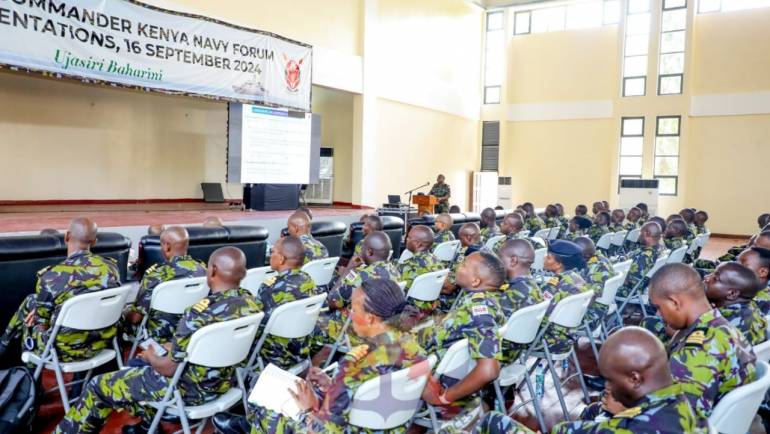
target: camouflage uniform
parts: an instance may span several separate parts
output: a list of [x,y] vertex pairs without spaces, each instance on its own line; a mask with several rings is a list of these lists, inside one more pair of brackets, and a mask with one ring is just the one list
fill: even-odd
[[[321,411],[308,413],[297,421],[261,407],[257,407],[252,422],[252,433],[288,434],[312,432],[319,433],[375,433],[402,434],[407,432],[408,425],[385,431],[377,431],[359,428],[350,425],[348,419],[355,390],[368,380],[410,367],[426,359],[424,350],[418,345],[412,334],[403,334],[394,330],[390,330],[377,336],[364,339],[365,344],[355,347],[341,359],[331,384],[325,393],[316,392],[323,407]],[[391,408],[383,408],[383,417],[389,417]],[[415,370],[416,377],[428,373]],[[385,388],[386,381],[383,381],[383,393]]]
[[618,232],[622,231],[626,229],[623,223],[619,223],[611,222],[609,226],[609,230],[612,232]]
[[634,222],[632,222],[627,220],[624,224],[624,229],[628,231],[630,231],[641,227],[642,226],[641,219]]
[[673,252],[673,251],[686,245],[686,241],[684,237],[672,237],[670,238],[665,238],[664,241],[666,248]]
[[568,231],[563,234],[562,239],[572,241],[579,237],[587,236],[587,231],[588,230],[584,229],[577,228],[575,232]]
[[535,433],[522,424],[509,416],[498,412],[492,412],[483,416],[474,428],[471,434],[533,434]]
[[484,244],[491,238],[497,236],[502,235],[499,226],[496,225],[492,227],[485,227],[480,230],[480,243]]
[[532,244],[535,249],[546,247],[539,242],[541,241],[536,241],[531,238],[524,235],[524,231],[518,231],[520,232],[512,233],[508,234],[505,238],[499,241],[494,245],[493,249],[493,253],[498,254],[499,251],[505,243],[511,240],[520,239],[528,240]]
[[544,220],[544,221],[546,228],[561,227],[561,222],[558,217],[549,217]]
[[[411,257],[397,266],[400,273],[400,277],[399,281],[406,282],[406,288],[410,288],[415,278],[426,273],[438,271],[444,269],[444,264],[430,251],[417,252]],[[421,310],[423,314],[430,314],[435,311],[439,303],[437,299],[435,302],[429,302],[421,301],[409,298],[408,301]]]
[[644,279],[647,273],[654,265],[660,253],[660,246],[643,246],[642,248],[634,251],[624,259],[631,259],[632,263],[624,283],[619,289],[617,295],[621,297],[627,297],[635,286]]
[[596,421],[587,421],[563,422],[554,427],[551,434],[608,434],[657,433],[662,432],[674,434],[708,433],[708,423],[706,419],[698,416],[691,406],[680,384],[675,383],[650,393],[638,401],[635,406],[627,409],[606,420]]
[[[166,263],[156,264],[147,269],[142,280],[137,297],[137,302],[127,310],[132,311],[145,316],[149,314],[153,290],[161,283],[176,279],[202,277],[206,275],[206,266],[203,262],[193,259],[190,255],[172,257]],[[156,311],[152,311],[146,323],[146,328],[148,335],[160,344],[168,342],[172,339],[181,315]]]
[[755,302],[762,314],[766,316],[770,314],[770,283],[757,293],[753,300]]
[[436,233],[434,239],[434,246],[435,246],[444,242],[453,241],[455,240],[455,236],[451,230],[447,229],[447,230],[439,232]]
[[[56,430],[57,433],[98,433],[106,420],[113,411],[124,408],[134,415],[141,416],[147,421],[154,416],[153,408],[140,406],[140,402],[162,401],[170,379],[158,373],[151,366],[138,368],[129,368],[97,376],[91,380],[77,406],[71,408]],[[174,336],[169,357],[176,363],[181,363],[187,355],[186,351],[193,334],[205,326],[254,314],[260,310],[254,299],[248,291],[238,288],[216,293],[212,293],[195,305],[185,311]],[[212,400],[229,390],[234,373],[234,367],[212,368],[189,364],[177,384],[185,403],[192,405],[199,405]]]
[[530,231],[534,236],[534,233],[545,228],[545,224],[542,219],[535,215],[527,217],[524,221],[524,230]]
[[[64,302],[75,296],[120,286],[120,278],[117,262],[113,259],[95,255],[88,251],[79,251],[70,255],[61,263],[43,268],[38,272],[35,293],[27,296],[9,323],[2,337],[2,342],[7,345],[20,337],[23,343],[31,338],[35,345],[34,350],[42,354],[57,316]],[[59,360],[65,362],[69,362],[92,357],[111,346],[111,340],[116,334],[116,326],[111,326],[104,329],[85,331],[61,327],[58,333],[55,346]],[[31,310],[35,310],[33,327],[29,327],[23,322]]]
[[736,303],[720,307],[719,312],[727,321],[737,329],[742,332],[748,343],[753,346],[759,344],[768,340],[768,324],[767,320],[753,300],[746,303]]
[[568,229],[569,225],[569,219],[563,216],[559,216],[558,219],[559,220],[562,231],[566,231]]
[[[440,185],[437,183],[435,183],[430,190],[429,194],[437,197],[450,196],[451,194],[451,190],[449,185],[445,183]],[[447,201],[437,203],[434,207],[434,213],[436,214],[447,213],[449,210],[449,205]]]
[[[286,303],[307,298],[316,295],[316,285],[308,274],[298,269],[292,269],[283,271],[268,279],[260,286],[256,303],[259,310],[265,312],[265,317],[262,321],[262,325],[267,324],[271,312],[277,307]],[[260,356],[266,364],[271,363],[285,369],[302,362],[309,357],[308,339],[292,339],[269,335],[266,339],[260,352]]]
[[692,242],[696,235],[698,235],[698,230],[695,224],[691,223],[689,224],[688,225],[688,232],[685,236],[685,238],[688,244]]
[[[615,275],[614,269],[610,260],[599,252],[587,261],[587,266],[581,275],[588,286],[592,286],[597,298],[602,297],[604,286],[607,280]],[[586,319],[590,321],[592,327],[596,327],[598,323],[606,314],[608,307],[596,301],[593,301],[586,313]]]
[[696,232],[694,232],[696,236],[699,235],[704,234],[708,232],[708,229],[704,226],[702,226],[694,225],[695,231]]
[[[501,307],[503,312],[503,316],[506,320],[515,312],[520,309],[542,302],[544,298],[536,281],[530,274],[512,279],[495,294]],[[504,362],[507,363],[516,360],[522,350],[527,348],[527,345],[521,346],[509,341],[503,340],[503,348]]]
[[[450,312],[432,327],[424,328],[418,332],[417,337],[422,347],[429,353],[438,353],[439,357],[443,357],[447,349],[454,343],[463,339],[468,339],[470,356],[473,360],[488,359],[503,360],[502,345],[502,339],[498,332],[498,328],[504,324],[506,320],[499,302],[496,289],[489,291],[466,291],[459,300],[456,308]],[[455,414],[468,404],[470,400],[466,397],[440,409],[443,416]],[[440,376],[439,380],[444,388],[450,387],[463,379],[455,377],[451,373]]]
[[[541,288],[544,298],[552,301],[543,320],[543,324],[547,324],[551,313],[558,302],[567,297],[593,289],[593,287],[586,284],[582,277],[574,270],[567,270],[562,273],[554,276],[549,279],[543,284]],[[573,339],[572,330],[566,328],[555,324],[549,324],[547,329],[543,337],[546,341],[551,352],[555,354],[560,354],[569,350],[573,343]]]
[[[455,261],[452,265],[451,271],[447,277],[447,281],[452,287],[456,286],[456,274],[466,257],[472,253],[480,251],[483,247],[482,245],[474,245],[470,246],[465,246],[461,248]],[[451,308],[462,289],[458,289],[449,294],[441,293],[439,297],[439,309],[444,312],[448,312]]]
[[602,226],[597,224],[593,224],[587,231],[587,236],[596,244],[602,236],[610,232],[609,226]]
[[312,237],[311,235],[306,234],[304,235],[300,235],[299,238],[303,245],[305,253],[304,264],[305,264],[314,260],[329,258],[329,254],[327,248],[323,244]]
[[683,384],[683,388],[692,406],[700,416],[707,418],[711,415],[714,405],[726,394],[737,387],[754,381],[756,374],[755,362],[756,358],[751,347],[742,335],[716,310],[710,310],[701,315],[696,322],[686,329],[678,332],[668,346],[670,355],[670,365],[675,381]]

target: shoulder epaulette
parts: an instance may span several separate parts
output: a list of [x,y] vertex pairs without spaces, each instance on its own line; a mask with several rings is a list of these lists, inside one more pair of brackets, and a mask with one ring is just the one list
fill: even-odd
[[345,356],[349,360],[355,362],[360,360],[368,354],[369,350],[369,345],[363,344],[352,348]]
[[559,281],[559,278],[554,276],[555,277],[551,277],[548,281],[548,284],[555,286],[558,285]]
[[277,280],[277,276],[274,275],[265,280],[263,283],[264,284],[268,286],[270,286],[274,285]]
[[627,418],[631,418],[635,417],[640,414],[642,410],[641,407],[637,406],[638,407],[633,407],[616,414],[614,417]]
[[204,298],[193,306],[193,310],[194,310],[199,313],[201,313],[209,307],[210,301],[208,298]]
[[703,345],[706,338],[705,334],[703,330],[695,330],[686,338],[685,343],[686,344]]

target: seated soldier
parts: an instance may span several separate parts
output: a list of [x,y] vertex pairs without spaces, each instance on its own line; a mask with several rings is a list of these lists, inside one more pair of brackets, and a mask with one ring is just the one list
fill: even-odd
[[756,358],[751,347],[740,332],[723,317],[718,310],[712,308],[706,296],[703,283],[697,271],[685,264],[667,264],[660,268],[651,279],[649,292],[651,301],[668,327],[677,331],[668,346],[670,353],[670,364],[675,380],[681,383],[693,407],[701,417],[708,418],[714,407],[724,395],[737,387],[754,381],[756,376],[755,363]]
[[545,217],[544,223],[547,228],[561,227],[561,221],[559,220],[559,216],[558,211],[555,205],[550,204],[546,206],[544,213]]
[[304,264],[315,260],[328,258],[329,254],[327,248],[320,242],[313,238],[311,231],[311,226],[310,219],[304,211],[297,211],[290,216],[287,223],[287,227],[289,236],[296,237],[301,241],[304,249]]
[[760,288],[760,281],[752,270],[735,262],[727,262],[719,265],[715,272],[707,276],[704,280],[707,298],[712,305],[717,308],[724,318],[740,331],[752,346],[764,342],[768,339],[768,324],[765,316],[753,300]]
[[483,244],[487,242],[491,238],[500,235],[501,233],[496,221],[496,215],[495,211],[491,208],[485,208],[481,214],[481,218],[480,243]]
[[[166,390],[180,363],[184,360],[192,335],[205,326],[257,313],[261,310],[249,292],[238,287],[246,272],[246,257],[240,249],[233,247],[226,247],[216,250],[210,257],[207,273],[207,282],[211,293],[198,303],[186,310],[171,342],[164,346],[169,350],[166,356],[158,356],[151,347],[139,355],[149,366],[129,368],[97,376],[89,382],[76,406],[72,407],[56,429],[56,433],[99,433],[106,420],[114,411],[125,410],[143,419],[138,425],[124,427],[124,432],[147,432],[155,412],[151,407],[138,405],[142,402],[160,401],[165,397]],[[187,405],[199,405],[213,400],[230,389],[234,376],[234,367],[211,368],[191,364],[185,369],[179,381],[181,397]]]
[[452,214],[460,213],[462,212],[461,208],[457,205],[453,205],[449,207],[449,213]]
[[605,210],[602,203],[599,200],[598,202],[594,202],[592,205],[592,212],[594,219],[600,212],[605,211]]
[[[498,253],[503,244],[507,241],[515,239],[527,239],[531,242],[535,241],[526,236],[526,231],[524,228],[524,221],[520,214],[514,212],[505,216],[501,224],[501,233],[507,237],[497,242],[493,248],[493,253]],[[543,247],[538,240],[537,244],[537,248]]]
[[[586,266],[581,247],[572,241],[554,240],[548,247],[548,252],[544,260],[544,270],[555,274],[540,287],[544,299],[552,300],[542,324],[547,324],[548,318],[558,302],[569,296],[584,292],[593,290],[592,286],[586,284],[580,274]],[[573,344],[573,331],[564,327],[550,323],[544,337],[552,353],[559,354],[566,352]]]
[[587,206],[583,204],[580,204],[576,206],[574,216],[586,216],[588,212],[588,210]]
[[189,237],[187,230],[179,226],[171,226],[163,231],[160,237],[160,252],[165,262],[152,265],[146,270],[140,286],[135,304],[126,309],[124,316],[127,323],[133,325],[138,325],[145,315],[150,315],[145,326],[149,336],[161,344],[168,342],[173,338],[176,327],[179,322],[181,315],[157,311],[149,311],[154,288],[164,282],[176,279],[202,277],[206,275],[206,265],[188,255]]
[[459,230],[458,234],[461,242],[461,248],[449,274],[446,279],[443,286],[440,297],[440,309],[445,312],[451,308],[458,295],[458,288],[456,284],[456,273],[462,263],[467,256],[483,249],[480,243],[480,231],[478,227],[475,223],[465,223]]
[[[415,279],[420,275],[444,269],[444,264],[432,253],[431,249],[433,244],[434,236],[433,232],[429,227],[422,225],[418,225],[411,228],[406,239],[406,249],[411,252],[413,256],[397,265],[400,275],[399,282],[406,282],[406,289],[410,288]],[[422,315],[431,315],[437,308],[440,301],[430,302],[410,298],[407,300],[420,310]]]
[[568,227],[569,221],[565,216],[564,209],[563,205],[561,203],[557,203],[553,205],[556,207],[558,214],[558,218],[560,223],[561,229],[562,232],[566,231]]
[[628,212],[626,217],[627,221],[624,226],[626,230],[630,231],[631,230],[641,227],[642,223],[641,222],[642,211],[639,208],[633,207]]
[[591,219],[583,216],[575,216],[570,220],[569,227],[569,232],[565,234],[563,238],[566,240],[573,240],[581,236],[585,236],[592,225]]
[[688,208],[684,208],[678,213],[683,219],[687,226],[687,232],[685,237],[688,243],[690,243],[698,233],[696,226],[694,222],[695,211]]
[[611,218],[611,223],[609,227],[612,232],[617,232],[621,231],[626,230],[625,223],[626,215],[623,209],[616,209],[612,211]]
[[451,229],[453,224],[453,220],[451,216],[447,213],[442,213],[437,216],[435,222],[435,227],[437,231],[434,237],[434,246],[448,241],[454,241],[455,237]]
[[[290,235],[279,239],[275,245],[269,260],[271,269],[278,273],[265,280],[259,288],[256,303],[260,311],[264,312],[265,316],[261,323],[262,327],[266,324],[273,310],[282,304],[316,295],[317,289],[311,277],[300,268],[304,262],[305,249],[299,238]],[[309,356],[309,351],[307,339],[288,339],[271,335],[267,337],[260,352],[260,356],[265,364],[272,363],[285,369],[307,360]]]
[[700,210],[695,213],[694,218],[694,223],[695,227],[696,235],[704,234],[709,232],[705,225],[709,218],[708,214],[705,210]]
[[754,272],[760,283],[760,289],[754,298],[754,302],[756,303],[762,314],[766,316],[770,314],[770,289],[769,285],[770,273],[770,249],[758,247],[753,247],[744,251],[738,256],[737,261],[742,265],[748,268]]
[[[743,251],[749,247],[750,247],[754,244],[750,242],[749,243],[741,245],[731,247],[726,254],[718,258],[717,262],[721,262],[734,261],[737,256]],[[761,232],[765,226],[770,222],[770,213],[764,213],[757,217],[758,226]]]
[[649,220],[650,216],[648,210],[648,205],[645,203],[641,202],[636,205],[636,206],[640,211],[640,215],[639,219],[638,224],[640,227]]
[[624,283],[618,290],[618,296],[625,297],[629,296],[632,290],[644,279],[646,275],[653,267],[660,253],[661,226],[655,222],[648,222],[642,226],[639,237],[640,248],[632,252],[621,260],[629,259],[633,261]]
[[[404,369],[426,360],[426,353],[417,343],[412,334],[399,332],[400,318],[406,302],[404,294],[395,282],[377,278],[362,281],[362,285],[353,290],[351,302],[351,330],[362,344],[351,349],[340,361],[332,376],[316,367],[311,368],[305,380],[298,381],[296,390],[290,392],[296,404],[302,412],[300,418],[296,420],[262,407],[255,407],[248,418],[224,413],[217,414],[213,420],[218,432],[227,434],[264,433],[284,434],[295,433],[330,433],[369,432],[349,426],[349,418],[354,396],[358,388],[368,380]],[[414,370],[415,376],[426,375],[428,366],[422,365],[426,370]],[[395,433],[406,432],[405,428],[399,427],[389,431],[377,431]],[[391,414],[392,409],[384,409],[384,418]]]
[[[72,220],[64,238],[67,248],[67,258],[58,264],[49,266],[38,271],[34,294],[28,294],[9,323],[0,340],[0,354],[4,353],[12,342],[20,339],[24,350],[33,351],[38,354],[42,354],[55,323],[56,317],[63,303],[75,296],[120,286],[120,275],[118,265],[114,259],[96,255],[90,252],[97,239],[97,225],[89,219],[80,217]],[[116,334],[116,326],[103,329],[84,331],[62,327],[58,332],[55,347],[59,360],[63,362],[70,362],[93,357],[105,349],[112,347],[111,340]]]
[[661,217],[657,216],[653,216],[648,219],[648,222],[657,222],[659,225],[661,229],[661,234],[665,234],[667,229],[667,225],[666,220]]
[[347,268],[342,269],[341,279],[328,293],[327,300],[330,311],[320,317],[316,333],[319,338],[319,343],[333,343],[338,337],[344,324],[348,317],[353,290],[361,285],[362,281],[377,278],[391,280],[398,282],[400,278],[400,274],[396,266],[388,260],[392,247],[390,239],[384,232],[376,231],[364,238],[364,243],[361,253],[362,263],[354,268],[350,263]]
[[[379,216],[375,215],[368,215],[363,218],[363,225],[362,229],[364,238],[370,234],[374,232],[383,230],[383,225],[382,221]],[[364,239],[362,239],[354,246],[354,257],[350,260],[358,261],[360,265],[360,254],[364,244]]]
[[600,211],[595,217],[592,225],[588,230],[586,235],[596,244],[602,236],[610,232],[609,226],[610,220],[610,216],[608,212],[604,211]]
[[149,226],[148,225],[147,235],[152,236],[160,236],[165,229],[165,226],[162,224],[153,224]]
[[545,228],[545,224],[541,218],[537,214],[532,203],[527,202],[522,205],[522,209],[526,212],[526,218],[524,224],[526,230],[530,231],[531,235],[534,235],[534,233]]
[[208,227],[213,228],[218,227],[222,227],[225,225],[224,224],[221,218],[217,216],[209,216],[204,219],[204,221],[202,224],[203,227]]
[[[598,253],[593,242],[590,238],[584,237],[578,237],[574,242],[581,247],[583,258],[586,262],[586,267],[581,275],[586,284],[592,286],[597,298],[602,297],[604,286],[607,280],[615,275],[611,261],[599,252]],[[599,321],[604,317],[609,307],[594,300],[586,313],[586,317],[591,323],[592,328],[596,327]]]
[[607,212],[610,212],[610,209],[609,202],[605,200],[603,200],[601,201],[603,209],[603,210]]
[[665,231],[664,244],[671,252],[688,244],[687,243],[685,236],[688,230],[686,223],[682,220],[674,220],[667,224]]
[[296,210],[296,211],[300,211],[305,213],[310,221],[312,222],[314,216],[313,215],[312,211],[309,207],[305,206],[299,206]]
[[439,406],[443,417],[447,418],[455,414],[467,405],[480,405],[477,400],[471,404],[466,399],[477,392],[496,379],[500,370],[500,362],[503,358],[501,338],[497,331],[504,323],[506,318],[498,301],[498,292],[505,281],[505,267],[495,255],[485,252],[477,252],[467,257],[457,273],[457,283],[465,290],[456,307],[433,326],[418,331],[418,340],[428,353],[438,352],[440,358],[450,346],[459,340],[468,339],[471,358],[476,361],[476,365],[466,377],[458,380],[445,376],[430,379],[423,393],[423,400],[432,405]]

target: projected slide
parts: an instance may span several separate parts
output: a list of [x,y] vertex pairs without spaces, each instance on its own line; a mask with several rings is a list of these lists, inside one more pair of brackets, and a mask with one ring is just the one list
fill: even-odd
[[228,151],[228,179],[235,182],[265,184],[305,184],[309,182],[311,151],[311,114],[255,105],[230,104],[230,141]]

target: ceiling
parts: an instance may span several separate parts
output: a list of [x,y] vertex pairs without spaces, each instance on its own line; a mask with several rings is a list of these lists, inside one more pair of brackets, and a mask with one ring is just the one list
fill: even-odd
[[535,3],[541,3],[548,0],[467,0],[470,2],[478,5],[484,8],[489,9],[503,7],[512,6]]

